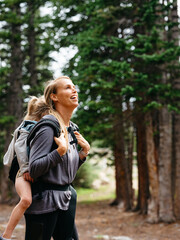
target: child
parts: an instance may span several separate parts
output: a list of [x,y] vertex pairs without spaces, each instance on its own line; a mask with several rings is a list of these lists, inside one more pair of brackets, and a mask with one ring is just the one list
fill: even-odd
[[[34,125],[34,121],[39,121],[44,115],[49,114],[49,108],[45,102],[44,97],[36,98],[38,97],[32,97],[28,104],[27,113],[23,121],[19,127],[15,130],[13,138],[5,155],[3,161],[5,165],[11,166],[12,161],[16,152],[18,162],[20,168],[17,174],[15,182],[15,187],[20,199],[19,203],[15,207],[12,212],[8,223],[6,228],[3,234],[0,238],[0,240],[10,240],[14,229],[23,215],[27,208],[31,205],[32,199],[31,186],[30,182],[34,182],[33,181],[28,172],[28,160],[26,144],[27,137],[29,132],[24,129],[23,130],[23,126],[28,124],[28,127],[32,127]],[[25,177],[28,181],[24,179]]]

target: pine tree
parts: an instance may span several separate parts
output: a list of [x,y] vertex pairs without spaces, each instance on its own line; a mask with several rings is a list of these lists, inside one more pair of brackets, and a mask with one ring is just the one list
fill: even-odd
[[[180,208],[179,204],[180,198],[180,192],[179,188],[180,180],[180,128],[179,130],[180,122],[180,114],[178,110],[180,109],[180,81],[179,60],[179,56],[177,56],[177,58],[173,61],[171,66],[169,68],[170,73],[172,80],[172,85],[175,93],[174,104],[173,120],[172,121],[173,126],[172,133],[173,137],[172,142],[173,142],[172,155],[173,159],[172,163],[172,180],[173,184],[172,185],[173,189],[174,211],[175,215],[177,219],[180,219]],[[179,47],[179,43],[178,41],[180,32],[178,26],[177,2],[176,0],[175,0],[174,0],[171,6],[171,11],[169,11],[168,17],[168,21],[170,25],[169,34],[169,41],[170,41],[174,42],[175,46]]]
[[60,14],[59,19],[54,21],[55,27],[57,29],[61,26],[62,35],[66,35],[60,38],[60,46],[68,46],[73,44],[78,47],[78,52],[63,71],[67,74],[77,83],[80,90],[79,94],[80,104],[77,117],[77,121],[80,127],[84,130],[84,134],[91,139],[101,139],[103,147],[104,146],[113,148],[116,170],[116,198],[113,204],[124,204],[125,209],[132,209],[132,180],[131,171],[129,174],[129,168],[128,159],[125,153],[125,141],[123,132],[125,132],[124,128],[125,124],[123,109],[124,100],[121,94],[121,90],[127,80],[128,82],[131,78],[130,55],[132,28],[132,19],[129,18],[133,10],[131,1],[123,1],[119,6],[119,1],[98,1],[72,4],[72,1],[61,1],[60,5],[56,12],[62,12],[63,21]]
[[[171,12],[172,6],[172,2],[165,3],[165,2],[160,3],[159,1],[136,1],[138,7],[140,6],[136,16],[135,33],[135,48],[134,53],[135,59],[134,61],[135,77],[133,85],[135,89],[136,105],[136,110],[140,109],[141,117],[141,124],[137,129],[143,127],[143,122],[148,119],[149,125],[143,130],[142,135],[150,133],[150,126],[153,133],[154,129],[152,122],[157,121],[158,125],[157,130],[160,132],[156,138],[152,139],[152,134],[146,138],[146,145],[143,150],[144,154],[143,160],[147,155],[149,167],[150,195],[149,197],[146,189],[149,183],[147,182],[141,186],[145,177],[140,178],[139,201],[140,210],[147,206],[147,201],[150,196],[151,200],[151,204],[155,204],[154,208],[156,209],[154,213],[151,212],[151,205],[149,205],[149,211],[152,215],[148,217],[150,222],[157,222],[158,217],[161,221],[170,222],[174,220],[173,214],[172,197],[172,181],[171,177],[172,169],[172,155],[171,148],[172,136],[171,113],[168,107],[174,104],[173,95],[174,95],[170,75],[170,70],[175,60],[178,56],[179,48],[169,39],[170,31],[172,25],[171,21],[167,22],[169,12]],[[146,164],[142,164],[143,168],[142,172],[146,171]],[[154,150],[154,160],[149,158]],[[147,193],[142,199],[142,192]],[[158,159],[155,153],[159,152]],[[154,109],[158,109],[158,114],[154,114],[157,110]],[[139,150],[140,154],[142,155],[142,149]],[[158,176],[156,168],[158,165]],[[157,183],[157,176],[158,178],[159,187]],[[151,171],[154,166],[154,172]],[[153,146],[157,148],[153,150]],[[159,213],[157,211],[159,205]]]
[[48,55],[54,48],[53,36],[52,38],[51,35],[52,30],[50,24],[51,17],[48,15],[41,16],[40,8],[47,2],[39,0],[34,2],[28,1],[4,0],[0,2],[0,21],[2,26],[0,33],[0,42],[2,50],[1,59],[1,77],[0,81],[2,89],[0,96],[2,101],[1,108],[1,115],[0,120],[2,148],[1,167],[3,167],[2,173],[0,177],[4,180],[1,183],[1,197],[2,201],[8,201],[8,194],[9,185],[8,178],[8,168],[2,166],[2,161],[3,153],[6,151],[12,137],[12,134],[15,129],[22,120],[24,111],[26,107],[25,99],[29,98],[29,95],[38,95],[43,93],[43,83],[53,77],[49,67],[52,59]]
[[[130,115],[137,134],[137,146],[139,178],[139,191],[137,208],[143,213],[149,213],[149,222],[157,222],[159,218],[163,221],[168,222],[173,220],[172,207],[172,201],[169,205],[169,215],[166,219],[160,215],[163,211],[164,191],[164,186],[171,200],[171,189],[171,149],[171,124],[165,126],[170,135],[165,136],[163,132],[166,120],[171,118],[170,109],[177,109],[175,102],[175,94],[169,77],[170,71],[179,53],[179,47],[166,37],[170,32],[172,21],[167,22],[167,17],[175,2],[161,2],[157,0],[149,1],[135,0],[137,1],[124,1],[120,3],[116,1],[96,1],[83,3],[68,1],[61,1],[60,6],[56,8],[59,19],[55,18],[54,24],[59,36],[58,40],[61,47],[73,45],[78,47],[78,52],[65,67],[64,72],[77,82],[80,90],[80,105],[77,117],[80,126],[92,139],[99,138],[104,146],[110,146],[114,151],[116,171],[116,202],[124,201],[126,209],[132,206],[126,199],[132,197],[130,184],[128,183],[131,178],[128,174],[130,169],[125,157],[126,142],[124,136],[126,121],[126,115],[125,106],[131,105]],[[168,154],[165,158],[165,151],[169,148]],[[170,138],[166,143],[167,149],[163,144],[167,139]],[[167,163],[164,165],[163,159],[167,159]],[[155,212],[151,211],[154,204]],[[168,181],[161,181],[166,177]],[[149,207],[147,201],[151,199]],[[160,212],[157,210],[160,203]],[[158,174],[158,166],[161,173]],[[168,182],[166,188],[164,182]],[[158,196],[162,196],[160,202]]]

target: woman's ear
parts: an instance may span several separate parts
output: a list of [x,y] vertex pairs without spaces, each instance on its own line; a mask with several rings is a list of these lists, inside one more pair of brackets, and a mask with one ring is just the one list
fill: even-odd
[[50,97],[53,102],[56,102],[58,100],[56,94],[52,93],[51,92]]

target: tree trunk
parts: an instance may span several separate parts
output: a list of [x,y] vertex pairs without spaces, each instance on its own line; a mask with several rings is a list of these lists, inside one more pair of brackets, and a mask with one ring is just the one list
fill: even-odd
[[[173,164],[173,170],[172,174],[173,182],[173,187],[174,207],[174,212],[177,219],[180,219],[180,114],[174,111],[173,116]],[[173,7],[171,11],[170,10],[169,18],[172,23],[176,24],[172,27],[170,36],[170,40],[172,40],[175,42],[176,46],[179,46],[179,32],[180,34],[179,28],[177,24],[178,23],[177,2],[178,1],[174,0],[173,3]],[[173,72],[171,73],[173,81],[173,86],[174,90],[180,90],[180,82],[179,71],[179,67],[175,68],[173,68]],[[179,64],[179,58],[178,56],[176,61],[174,61],[174,66],[180,65]],[[176,103],[180,103],[180,99],[176,98]]]
[[158,221],[158,192],[159,188],[158,187],[158,172],[157,165],[155,157],[155,146],[153,134],[154,134],[153,128],[152,117],[151,113],[148,113],[146,116],[146,123],[147,121],[146,128],[146,134],[147,152],[147,156],[149,179],[150,198],[148,204],[148,217],[147,221],[150,223],[157,223]]
[[[174,116],[174,139],[174,153],[176,164],[176,172],[175,177],[176,175],[175,182],[175,190],[174,207],[175,215],[178,220],[180,219],[180,115],[175,113]],[[179,90],[180,88],[180,81],[179,83]]]
[[114,134],[115,132],[114,141],[115,141],[114,148],[115,167],[115,171],[116,189],[116,198],[112,204],[110,205],[118,205],[122,207],[125,207],[124,203],[125,189],[125,170],[123,164],[124,160],[125,162],[124,143],[124,136],[122,131],[123,129],[123,125],[119,122],[121,121],[119,117],[115,115],[114,120]]
[[133,181],[132,177],[133,173],[133,148],[134,144],[133,146],[134,140],[133,131],[129,129],[129,131],[131,131],[128,141],[127,152],[127,157],[126,159],[128,167],[127,166],[128,172],[127,170],[128,181],[129,197],[129,209],[127,210],[132,210],[134,205],[134,201],[132,200],[134,200],[133,185]]
[[149,188],[148,171],[147,167],[146,150],[146,136],[145,132],[146,132],[144,117],[143,113],[139,114],[138,113],[137,124],[137,152],[138,172],[138,184],[139,188],[138,195],[138,201],[136,209],[139,210],[142,214],[146,214],[147,212],[148,201],[149,195]]
[[35,5],[33,1],[28,1],[28,8],[29,18],[28,25],[29,23],[28,32],[28,37],[29,47],[29,51],[28,56],[29,54],[29,60],[28,71],[30,74],[30,83],[31,87],[33,87],[37,86],[37,78],[36,61],[36,34],[34,24],[35,10]]
[[160,221],[166,222],[169,223],[174,221],[173,211],[172,198],[172,188],[171,177],[171,173],[172,145],[172,135],[171,124],[172,118],[171,120],[171,115],[168,111],[167,106],[165,106],[160,109],[159,116],[159,127],[160,135],[159,156],[159,217]]
[[126,161],[127,167],[126,165],[127,171],[128,190],[129,194],[129,209],[126,210],[129,210],[133,209],[134,200],[133,185],[133,178],[132,180],[133,172],[133,156],[134,138],[134,128],[132,124],[132,120],[131,116],[132,112],[129,104],[127,101],[127,109],[125,113],[124,111],[124,119],[125,117],[124,124],[125,142],[125,153]]
[[119,98],[115,103],[119,113],[117,113],[114,117],[114,146],[115,167],[116,187],[116,198],[112,204],[110,205],[119,205],[123,207],[127,210],[131,209],[131,203],[132,199],[131,198],[129,186],[132,185],[128,182],[130,181],[128,169],[128,164],[125,158],[125,153],[124,132],[124,127],[122,109],[122,105],[120,100],[119,102]]
[[115,175],[116,191],[116,196],[115,200],[111,203],[111,206],[118,205],[122,205],[120,206],[124,207],[123,198],[123,193],[122,195],[123,187],[123,183],[122,172],[121,159],[121,155],[119,149],[116,147],[114,147],[114,151],[115,167]]
[[[172,179],[172,124],[172,114],[168,111],[168,107],[166,102],[161,100],[163,105],[159,112],[159,157],[158,161],[159,169],[159,220],[165,222],[169,223],[175,220],[173,213],[173,202]],[[160,82],[164,85],[170,83],[168,76],[170,74],[168,66],[168,62],[161,65],[162,80]],[[161,17],[159,20],[164,26],[163,30],[160,34],[162,41],[169,41],[170,31],[166,31],[166,27],[170,28],[165,20],[166,19]],[[164,16],[169,18],[169,14],[168,10],[164,10]],[[169,1],[162,0],[162,8]]]

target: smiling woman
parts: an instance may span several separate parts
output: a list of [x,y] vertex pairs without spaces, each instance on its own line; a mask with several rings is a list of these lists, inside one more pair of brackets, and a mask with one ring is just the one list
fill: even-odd
[[50,96],[54,103],[55,107],[58,112],[59,109],[60,113],[65,109],[63,109],[65,106],[66,110],[72,114],[72,110],[74,110],[78,105],[78,95],[75,86],[72,82],[68,77],[64,77],[62,78],[58,78],[57,81],[58,81],[57,88],[54,89],[54,91]]
[[[39,129],[30,146],[29,165],[30,175],[34,178],[34,182],[32,185],[32,203],[25,215],[26,221],[26,240],[50,240],[52,236],[54,240],[62,239],[63,240],[77,240],[78,236],[74,222],[76,206],[76,192],[71,184],[75,177],[78,169],[85,162],[90,146],[89,144],[79,132],[77,132],[78,127],[70,121],[73,111],[78,105],[78,95],[75,86],[69,77],[63,76],[49,82],[48,83],[45,89],[44,94],[45,99],[50,109],[50,114],[43,117],[58,122],[62,133],[59,138],[54,137],[54,132],[49,126],[45,126]],[[82,149],[78,152],[78,144]],[[41,194],[39,194],[40,188],[41,190]]]

